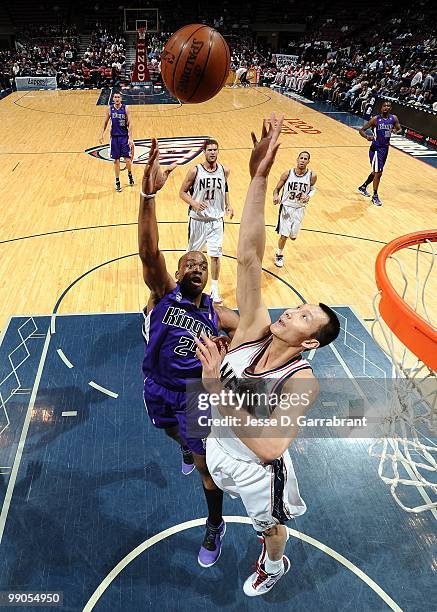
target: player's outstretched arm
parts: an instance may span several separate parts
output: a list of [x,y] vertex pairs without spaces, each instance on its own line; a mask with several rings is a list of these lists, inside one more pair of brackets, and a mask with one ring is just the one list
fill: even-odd
[[376,117],[372,117],[370,120],[365,123],[359,131],[359,134],[364,138],[369,141],[373,141],[373,136],[371,136],[367,134],[366,133],[367,130],[376,126]]
[[196,167],[189,170],[181,186],[179,193],[180,198],[187,204],[193,208],[197,212],[205,210],[207,208],[207,204],[203,202],[198,202],[193,199],[190,193],[193,184],[196,177],[197,171]]
[[281,176],[273,192],[273,201],[275,205],[279,203],[279,195],[281,190],[285,184],[289,173],[288,171],[285,171]]
[[155,197],[157,192],[163,187],[169,175],[177,165],[169,166],[164,172],[159,165],[159,150],[157,140],[153,138],[148,160],[145,167],[142,182],[138,221],[138,232],[139,254],[142,263],[144,280],[151,292],[148,305],[148,310],[154,307],[159,300],[176,286],[176,282],[167,271],[164,257],[159,248],[159,235],[157,222]]
[[273,112],[269,120],[264,120],[262,130],[261,139],[259,143],[252,132],[253,148],[249,164],[250,174],[252,179],[247,194],[241,220],[237,253],[237,304],[240,316],[240,324],[233,340],[232,348],[243,342],[259,338],[265,333],[271,322],[268,310],[262,302],[261,289],[262,262],[265,249],[265,204],[267,184],[267,178],[274,161],[279,145],[278,140],[283,121],[283,116],[277,118]]

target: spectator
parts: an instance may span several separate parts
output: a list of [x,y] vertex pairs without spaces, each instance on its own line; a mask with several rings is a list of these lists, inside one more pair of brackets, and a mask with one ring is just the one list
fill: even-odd
[[422,82],[423,78],[422,72],[419,68],[415,74],[412,79],[411,82],[411,87],[414,87]]

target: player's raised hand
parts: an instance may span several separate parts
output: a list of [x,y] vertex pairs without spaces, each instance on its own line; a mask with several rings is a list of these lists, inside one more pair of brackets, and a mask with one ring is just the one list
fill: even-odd
[[196,354],[202,365],[202,379],[205,387],[208,391],[212,392],[220,378],[220,367],[222,360],[226,354],[227,348],[224,344],[215,342],[207,337],[206,334],[202,333],[200,339],[194,338],[197,346]]
[[169,165],[164,171],[159,164],[159,147],[156,139],[152,138],[151,148],[150,148],[148,160],[144,170],[142,186],[143,192],[147,194],[153,194],[162,189],[170,173],[176,168],[176,164]]
[[280,143],[277,142],[281,131],[284,115],[277,116],[273,112],[269,119],[264,119],[262,129],[260,142],[252,131],[251,135],[254,147],[250,158],[249,167],[251,178],[256,176],[267,177],[273,164]]

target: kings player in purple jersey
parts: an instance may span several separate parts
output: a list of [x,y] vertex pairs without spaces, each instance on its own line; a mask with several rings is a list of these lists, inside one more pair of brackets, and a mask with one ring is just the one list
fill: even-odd
[[[384,101],[381,107],[381,114],[373,117],[367,122],[363,126],[359,131],[360,135],[372,143],[370,147],[369,154],[372,172],[364,182],[363,184],[358,187],[358,191],[366,197],[370,197],[370,193],[366,190],[368,185],[373,181],[373,190],[372,203],[378,206],[383,205],[378,195],[378,188],[383,170],[388,154],[390,139],[392,133],[398,134],[402,131],[399,121],[396,115],[390,114],[392,104],[388,101]],[[370,127],[372,130],[372,136],[365,133]]]
[[[209,567],[215,563],[220,555],[221,541],[226,530],[222,515],[223,492],[214,484],[206,465],[204,440],[188,437],[186,422],[186,382],[190,379],[201,380],[202,368],[196,354],[195,338],[203,334],[209,337],[217,337],[219,329],[232,333],[237,327],[239,318],[232,310],[213,304],[212,298],[203,292],[208,279],[208,263],[203,253],[196,251],[188,252],[180,258],[175,278],[168,273],[165,260],[158,246],[159,239],[155,208],[156,193],[162,188],[175,165],[162,170],[159,164],[159,151],[156,139],[152,139],[148,162],[145,167],[142,183],[138,222],[139,252],[142,263],[144,281],[151,292],[145,312],[144,333],[146,344],[143,366],[144,382],[144,403],[152,424],[162,430],[182,447],[182,473],[189,474],[196,467],[200,473],[208,508],[208,517],[205,536],[198,557],[199,564],[203,567]],[[215,340],[223,350],[223,343],[219,337]]]
[[124,157],[128,173],[129,186],[134,185],[134,180],[132,174],[132,162],[134,147],[132,132],[132,119],[127,106],[122,103],[122,97],[120,93],[113,94],[113,103],[107,107],[103,126],[99,140],[102,145],[103,143],[104,133],[109,121],[111,121],[111,128],[110,157],[114,160],[115,186],[117,192],[121,192],[120,177],[120,158]]

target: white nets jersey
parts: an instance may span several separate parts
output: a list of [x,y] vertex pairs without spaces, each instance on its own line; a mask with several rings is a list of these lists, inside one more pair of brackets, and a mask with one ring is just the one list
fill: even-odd
[[[254,374],[252,367],[272,342],[273,335],[268,336],[252,342],[245,343],[227,353],[221,365],[221,381],[225,387],[231,388],[237,393],[244,392],[244,384],[243,390],[235,389],[238,379],[247,379],[249,384],[259,382],[264,379],[266,383],[263,392],[271,394],[275,393],[279,395],[285,381],[299,371],[305,369],[311,369],[309,363],[300,354],[276,369],[261,373]],[[210,435],[216,439],[218,444],[230,455],[237,459],[260,462],[257,457],[235,434],[230,426],[224,425],[212,426]],[[212,414],[213,418],[221,418],[217,408],[212,407]],[[259,391],[258,384],[255,391]]]
[[202,164],[197,164],[196,169],[197,173],[190,192],[193,199],[198,202],[204,202],[209,206],[205,210],[197,212],[190,208],[189,212],[189,216],[194,219],[203,220],[213,220],[223,218],[225,213],[225,202],[226,180],[223,165],[217,164],[216,170],[212,172],[205,169]]
[[283,188],[281,199],[281,206],[294,209],[305,208],[306,204],[299,201],[300,196],[308,194],[311,189],[311,178],[312,174],[310,170],[308,170],[302,175],[297,175],[294,168],[290,169],[289,174]]

